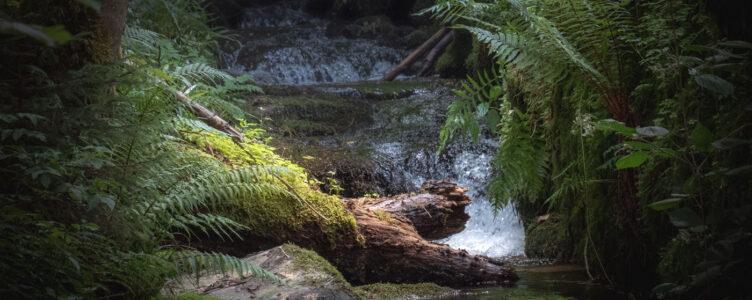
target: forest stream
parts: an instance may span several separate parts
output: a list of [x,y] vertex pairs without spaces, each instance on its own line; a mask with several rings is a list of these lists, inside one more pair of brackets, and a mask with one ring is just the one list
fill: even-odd
[[[408,194],[417,192],[424,181],[431,179],[447,179],[469,189],[468,194],[473,201],[465,210],[471,216],[463,231],[435,242],[448,244],[454,248],[514,262],[518,269],[520,281],[509,287],[468,288],[445,299],[545,299],[561,297],[574,297],[580,299],[618,299],[624,296],[605,285],[588,280],[584,268],[572,265],[558,265],[546,260],[526,259],[525,254],[525,230],[514,207],[509,204],[495,213],[486,194],[488,184],[493,174],[489,163],[497,146],[497,139],[486,130],[478,142],[454,142],[440,155],[438,134],[444,121],[446,108],[458,97],[450,90],[457,86],[457,81],[401,75],[395,82],[382,83],[377,80],[410,52],[406,49],[392,46],[379,35],[368,38],[327,37],[327,27],[334,26],[330,20],[315,17],[283,3],[247,9],[240,30],[242,46],[233,45],[222,55],[228,71],[237,74],[248,74],[264,85],[268,95],[260,98],[260,108],[252,113],[268,115],[280,125],[277,129],[291,135],[278,150],[282,155],[294,156],[298,153],[314,153],[310,160],[318,160],[315,153],[331,152],[344,154],[333,159],[357,158],[375,166],[370,172],[370,191],[382,195]],[[361,105],[368,108],[351,110],[349,125],[338,127],[329,115]],[[302,97],[311,105],[291,109],[283,104],[289,97]],[[338,182],[344,186],[354,178],[343,178]],[[335,167],[331,176],[337,177]],[[310,130],[320,126],[322,130]]]
[[206,300],[229,299],[630,299],[681,300],[752,299],[748,276],[752,267],[752,20],[752,1],[744,0],[171,0],[0,0],[0,241],[0,299],[147,299]]

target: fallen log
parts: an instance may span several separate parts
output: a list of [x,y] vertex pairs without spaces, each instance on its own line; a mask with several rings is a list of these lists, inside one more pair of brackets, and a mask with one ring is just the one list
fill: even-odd
[[243,133],[234,128],[227,122],[213,112],[199,104],[193,101],[181,92],[177,91],[176,94],[178,100],[190,106],[192,112],[197,118],[206,124],[220,131],[227,133],[235,140],[241,143],[245,142]]
[[352,284],[362,284],[381,282],[406,283],[431,282],[446,286],[459,287],[482,284],[506,284],[518,280],[515,270],[504,262],[481,255],[472,255],[465,251],[453,249],[448,245],[430,242],[421,237],[405,217],[391,214],[365,206],[357,199],[349,199],[345,206],[355,217],[359,233],[365,238],[361,243],[341,244],[333,249],[317,249],[318,253],[335,265]]
[[441,239],[462,231],[469,217],[464,208],[472,202],[465,193],[467,189],[459,187],[454,183],[447,181],[426,181],[421,188],[424,193],[414,196],[402,195],[394,197],[382,198],[363,198],[358,200],[370,210],[379,210],[404,217],[409,221],[423,238],[430,240]]
[[445,27],[437,32],[415,50],[406,58],[396,66],[384,75],[381,81],[391,81],[395,78],[402,72],[406,69],[410,67],[422,54],[432,47],[443,37],[451,30]]
[[[230,252],[240,255],[247,253],[261,240],[267,239],[274,243],[292,242],[302,247],[314,250],[337,268],[350,283],[359,285],[379,282],[410,283],[431,282],[446,286],[461,287],[482,284],[505,284],[518,280],[514,268],[499,260],[454,249],[447,245],[428,241],[416,231],[413,221],[398,213],[392,214],[381,208],[370,206],[373,199],[355,199],[332,199],[331,207],[324,210],[341,209],[355,221],[338,227],[331,224],[350,221],[333,214],[327,214],[329,221],[316,218],[301,219],[302,225],[290,225],[289,234],[273,236],[244,236],[244,241],[237,241],[232,244],[224,244],[220,241],[204,242],[198,247],[203,250]],[[450,212],[440,208],[449,208],[453,211],[471,202],[464,193],[466,191],[449,182],[439,181],[423,185],[426,193],[441,201],[434,212],[451,216]],[[413,198],[415,203],[426,195],[413,197],[405,196],[394,198],[401,199]],[[422,214],[405,214],[415,217]],[[404,205],[406,209],[414,206]]]
[[428,74],[438,58],[445,48],[452,40],[454,36],[453,31],[450,31],[433,47],[426,57],[426,62],[423,67],[418,73],[419,76],[424,76]]

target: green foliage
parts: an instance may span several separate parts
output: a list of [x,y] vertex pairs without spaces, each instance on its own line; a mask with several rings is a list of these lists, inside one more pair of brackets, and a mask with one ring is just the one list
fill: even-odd
[[[658,284],[657,272],[644,271],[654,266],[666,281],[654,290],[655,295],[680,298],[689,295],[738,298],[750,296],[736,276],[750,265],[750,231],[749,218],[723,218],[724,213],[745,211],[752,189],[742,177],[750,170],[749,89],[750,42],[723,40],[705,4],[688,1],[556,1],[510,0],[488,3],[456,0],[439,2],[425,11],[440,21],[472,33],[497,61],[504,96],[500,102],[476,87],[458,93],[461,99],[451,106],[440,138],[443,146],[458,133],[476,136],[479,129],[478,117],[498,108],[499,120],[491,118],[501,136],[499,152],[494,160],[503,179],[505,170],[512,176],[504,180],[495,179],[489,187],[497,204],[512,198],[518,207],[534,216],[550,210],[568,214],[570,234],[584,243],[585,258],[601,266],[602,276],[629,274],[634,277],[634,265],[643,264],[644,285]],[[637,242],[618,240],[630,223],[638,225]],[[636,184],[637,197],[628,198],[624,185]],[[641,247],[644,255],[614,259]],[[624,182],[625,174],[635,174],[637,182]],[[635,282],[622,276],[616,276],[620,282]],[[636,215],[626,215],[632,206]]]
[[[90,64],[79,70],[49,70],[30,65],[21,65],[1,77],[0,153],[2,181],[0,225],[7,233],[0,241],[3,253],[13,253],[0,259],[0,269],[16,271],[3,273],[0,294],[13,298],[85,298],[106,297],[147,298],[158,293],[167,280],[182,278],[183,274],[236,273],[242,276],[252,275],[280,281],[276,276],[236,258],[220,253],[195,251],[190,242],[212,236],[226,241],[239,239],[250,226],[230,213],[250,199],[265,198],[295,200],[288,188],[279,181],[284,178],[301,186],[306,178],[300,168],[279,158],[263,142],[263,132],[248,125],[246,149],[255,155],[252,161],[239,154],[227,137],[198,121],[174,99],[174,90],[181,90],[203,104],[221,113],[240,118],[245,116],[236,104],[243,93],[261,92],[247,77],[235,78],[210,66],[214,60],[209,49],[222,34],[207,26],[208,16],[197,1],[132,1],[128,27],[123,37],[125,60],[105,64]],[[234,152],[239,167],[233,169],[206,154],[190,140],[195,136],[205,136],[223,151]],[[3,35],[2,51],[11,59],[24,53],[15,47],[28,47],[5,42],[19,37],[15,35]],[[62,27],[45,33],[57,43],[65,42]],[[58,49],[37,45],[45,55],[54,56]],[[95,8],[99,1],[84,1],[90,7]]]
[[377,283],[355,287],[356,293],[365,299],[406,299],[430,297],[440,297],[452,293],[452,289],[431,283],[405,284]]

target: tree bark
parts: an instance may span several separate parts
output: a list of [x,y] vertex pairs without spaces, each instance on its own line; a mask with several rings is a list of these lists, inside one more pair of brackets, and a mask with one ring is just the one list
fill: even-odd
[[448,33],[450,29],[446,28],[442,28],[416,49],[410,55],[384,75],[381,81],[391,81],[395,78],[406,69],[412,65],[423,53],[432,47],[444,36]]
[[127,11],[129,0],[102,0],[101,5],[100,16],[103,27],[102,30],[106,40],[104,41],[109,41],[110,55],[112,59],[117,59],[121,57],[121,43],[126,23]]
[[352,283],[361,284],[380,282],[408,283],[433,282],[441,285],[457,287],[481,284],[503,284],[518,280],[515,270],[501,261],[478,255],[470,255],[466,251],[453,249],[447,245],[427,241],[420,236],[405,217],[392,215],[388,218],[364,206],[356,200],[347,200],[347,209],[355,216],[359,232],[366,238],[363,246],[339,247],[333,250],[318,252],[331,261]]
[[430,70],[434,65],[436,61],[440,55],[446,47],[452,40],[454,36],[454,32],[450,31],[433,47],[426,57],[426,62],[425,64],[418,74],[420,76],[426,76],[430,71]]
[[[381,282],[405,283],[433,282],[441,285],[459,287],[481,284],[503,284],[515,282],[518,278],[514,269],[501,261],[480,255],[472,255],[465,251],[453,249],[447,245],[428,241],[417,232],[413,224],[423,222],[418,220],[430,220],[425,224],[440,224],[432,218],[425,219],[418,209],[423,200],[429,198],[442,201],[432,202],[426,207],[436,204],[437,208],[433,212],[451,217],[455,211],[462,211],[471,200],[464,194],[465,190],[445,180],[425,183],[426,192],[431,193],[412,197],[402,196],[384,199],[346,199],[345,207],[356,219],[357,233],[340,234],[334,243],[325,242],[325,238],[315,224],[305,227],[292,242],[314,250],[333,264],[352,284],[363,284]],[[397,207],[405,208],[408,212],[402,211],[396,212]],[[414,222],[401,214],[413,217]]]
[[197,118],[206,124],[218,130],[226,133],[232,136],[233,139],[239,142],[245,142],[243,133],[234,128],[227,122],[213,112],[199,104],[193,101],[181,92],[177,92],[176,96],[178,100],[190,106],[192,111]]
[[459,187],[454,183],[446,181],[426,181],[421,188],[424,193],[414,196],[400,195],[395,197],[381,198],[364,198],[358,199],[362,205],[371,210],[380,210],[396,216],[405,217],[422,237],[429,240],[441,239],[462,231],[469,217],[464,208],[472,202],[465,193],[467,189]]

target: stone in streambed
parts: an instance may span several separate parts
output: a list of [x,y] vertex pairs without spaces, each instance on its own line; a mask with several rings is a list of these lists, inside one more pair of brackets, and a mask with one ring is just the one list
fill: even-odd
[[291,244],[286,244],[243,258],[248,262],[272,272],[284,280],[287,285],[285,285],[254,277],[241,278],[236,275],[207,275],[200,277],[197,285],[194,278],[187,278],[183,283],[183,288],[196,293],[221,299],[360,299],[351,286],[331,264],[311,250],[307,250]]

